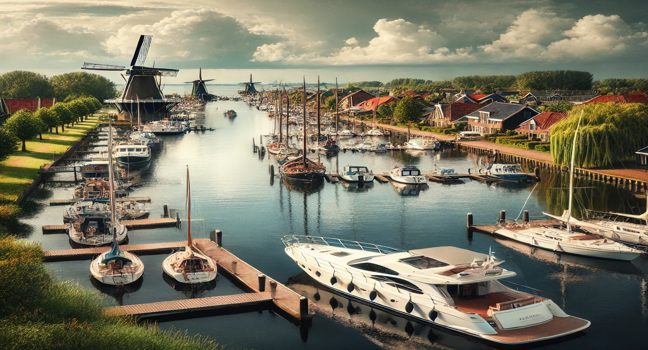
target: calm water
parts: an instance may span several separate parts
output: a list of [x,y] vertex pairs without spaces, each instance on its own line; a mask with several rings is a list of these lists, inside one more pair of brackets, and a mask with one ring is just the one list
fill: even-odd
[[[542,296],[553,299],[568,313],[592,321],[592,326],[583,333],[555,344],[542,344],[542,348],[637,348],[645,342],[648,329],[648,263],[644,256],[629,264],[556,255],[478,233],[469,238],[465,226],[467,212],[474,213],[476,224],[492,224],[503,209],[511,219],[518,215],[533,186],[500,186],[468,181],[457,185],[430,184],[429,189],[412,196],[401,196],[393,185],[376,183],[361,189],[330,184],[311,194],[289,190],[277,180],[272,185],[267,171],[273,160],[261,159],[252,152],[252,139],[270,131],[272,123],[264,114],[242,102],[221,102],[207,104],[207,117],[201,123],[217,131],[166,138],[149,169],[141,171],[142,187],[135,189],[131,196],[151,196],[151,218],[160,217],[164,203],[184,214],[185,190],[185,165],[190,166],[192,185],[192,217],[195,237],[207,238],[211,230],[222,229],[226,248],[273,278],[289,284],[318,304],[320,309],[306,337],[295,326],[269,311],[255,312],[162,322],[162,328],[174,327],[209,336],[234,348],[281,349],[291,348],[312,349],[432,348],[482,348],[487,346],[465,337],[378,311],[326,291],[320,291],[320,300],[313,299],[316,289],[284,252],[281,237],[288,234],[309,234],[370,242],[405,249],[451,245],[486,253],[491,247],[500,259],[507,260],[502,266],[517,273],[511,282],[536,288]],[[425,172],[439,166],[453,167],[460,173],[490,160],[482,156],[447,150],[439,154],[426,153],[412,154],[397,152],[380,155],[347,152],[323,161],[330,173],[350,164],[365,165],[376,172],[386,171],[403,163],[416,164]],[[131,304],[204,296],[237,294],[242,292],[221,276],[214,289],[175,292],[164,280],[161,265],[164,255],[142,256],[146,269],[143,283],[129,290],[107,291],[106,305]],[[67,235],[42,235],[40,225],[62,223],[62,207],[46,207],[47,200],[72,197],[72,188],[49,186],[38,193],[33,216],[24,221],[34,227],[30,239],[41,243],[44,249],[69,249]],[[640,211],[645,207],[644,199],[636,199],[628,192],[608,186],[582,182],[576,195],[578,206],[609,210]],[[540,217],[542,210],[561,214],[566,198],[562,176],[543,174],[543,178],[526,205],[532,217]],[[89,260],[46,264],[57,280],[69,280],[95,291],[88,273]],[[173,228],[130,231],[130,242],[134,244],[183,240],[187,232]],[[221,114],[228,109],[235,109],[239,116],[231,121]]]

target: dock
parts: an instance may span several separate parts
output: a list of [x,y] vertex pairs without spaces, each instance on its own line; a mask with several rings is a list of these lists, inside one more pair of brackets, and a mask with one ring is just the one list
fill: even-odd
[[257,305],[267,303],[271,303],[273,299],[269,292],[262,293],[248,293],[233,295],[200,298],[169,301],[111,307],[103,309],[107,316],[137,316],[141,318],[146,318],[168,316],[176,314],[184,314],[188,312],[197,312],[224,309],[230,310],[231,309]]
[[[522,223],[530,226],[531,227],[539,227],[543,226],[547,227],[554,226],[559,226],[562,224],[560,222],[554,219],[546,219],[530,220],[528,211],[524,209],[522,219]],[[491,234],[497,234],[494,232],[502,228],[498,225],[473,225],[473,214],[468,212],[467,217],[467,227],[469,232],[476,231]],[[502,210],[497,221],[498,222],[502,223],[506,222],[506,212]]]
[[[89,259],[95,256],[103,253],[109,250],[110,246],[105,246],[101,247],[97,247],[74,249],[50,250],[43,251],[43,257],[45,262],[59,261],[82,260]],[[132,245],[120,245],[120,250],[144,255],[151,254],[168,253],[186,246],[186,241],[182,241],[180,242],[171,242],[144,244]]]
[[390,181],[389,180],[387,176],[382,175],[378,174],[374,174],[374,178],[378,181],[382,183],[386,183]]
[[[125,197],[115,198],[115,202],[128,202],[132,201],[142,203],[151,203],[151,198],[147,196],[142,197]],[[71,199],[58,199],[50,200],[49,203],[50,206],[63,205],[69,205],[77,202],[83,199],[79,198],[73,198]]]
[[46,225],[42,226],[42,233],[45,234],[60,234],[62,233],[67,234],[68,230],[68,225],[64,224],[60,224],[62,225]]
[[339,174],[325,174],[328,178],[331,183],[337,183],[341,181],[341,178],[337,175]]
[[[170,227],[179,227],[179,218],[161,218],[157,219],[149,219],[127,220],[123,220],[120,222],[130,230],[145,229],[155,228]],[[42,230],[43,234],[67,234],[68,230],[68,225],[64,224],[60,225],[46,225],[42,226]]]

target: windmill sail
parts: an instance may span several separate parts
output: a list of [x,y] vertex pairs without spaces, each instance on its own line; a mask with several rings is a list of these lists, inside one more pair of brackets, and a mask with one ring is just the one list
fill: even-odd
[[152,40],[152,35],[141,35],[139,40],[130,65],[133,66],[139,66],[143,65],[146,60],[148,53]]
[[126,67],[124,66],[115,65],[103,64],[98,64],[94,63],[84,62],[82,69],[95,70],[117,71],[121,71],[126,69]]

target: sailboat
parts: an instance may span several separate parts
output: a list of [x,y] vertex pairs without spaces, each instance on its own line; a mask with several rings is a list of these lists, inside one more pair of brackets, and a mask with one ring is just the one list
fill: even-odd
[[373,112],[373,116],[372,129],[366,132],[367,137],[368,136],[383,136],[383,132],[376,128],[377,122],[377,117],[376,112],[377,114],[377,109],[380,103],[380,89],[378,86],[378,91],[376,97],[376,104],[374,107]]
[[[572,146],[570,169],[569,200],[568,208],[563,215],[567,223],[566,229],[550,227],[537,227],[529,223],[499,223],[500,228],[494,231],[494,233],[519,242],[560,253],[565,253],[600,258],[629,261],[638,257],[642,252],[622,244],[597,235],[584,234],[572,231],[571,218],[573,195],[574,163],[576,142],[580,125],[579,119]],[[558,217],[544,213],[544,214],[554,218]]]
[[173,254],[166,258],[163,262],[163,269],[165,273],[177,281],[182,283],[191,284],[198,284],[213,281],[217,275],[217,266],[215,261],[211,258],[203,254],[194,251],[191,232],[191,201],[189,169],[187,165],[187,216],[188,222],[187,245],[184,251],[180,251]]
[[303,105],[303,156],[283,163],[279,168],[279,171],[283,179],[290,180],[312,182],[318,182],[323,181],[326,169],[321,163],[308,159],[307,154],[307,136],[306,99],[306,86],[304,78],[302,99]]
[[[101,254],[90,263],[90,272],[93,277],[103,284],[114,285],[126,285],[134,282],[141,278],[144,272],[144,264],[135,254],[128,252],[120,251],[118,243],[118,230],[119,226],[111,224],[110,229],[112,233],[111,249]],[[110,191],[111,223],[118,223],[115,212],[114,187],[114,174],[112,170],[112,154],[109,157],[109,164],[110,170],[109,175]],[[109,135],[109,145],[112,141],[112,130]]]

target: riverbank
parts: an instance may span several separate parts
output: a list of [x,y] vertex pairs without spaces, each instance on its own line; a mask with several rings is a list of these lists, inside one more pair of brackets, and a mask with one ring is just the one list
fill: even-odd
[[60,132],[56,134],[45,133],[42,140],[36,138],[26,142],[27,152],[17,151],[7,159],[0,163],[0,199],[7,201],[15,202],[19,198],[21,194],[38,176],[41,166],[52,163],[62,155],[68,149],[80,140],[99,124],[99,117],[95,115],[71,127],[66,127],[64,132]]

